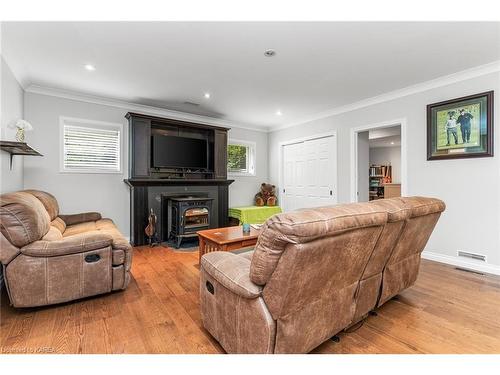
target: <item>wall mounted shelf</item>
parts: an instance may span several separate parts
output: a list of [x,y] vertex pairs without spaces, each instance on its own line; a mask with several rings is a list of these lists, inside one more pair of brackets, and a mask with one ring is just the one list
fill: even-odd
[[10,168],[12,171],[12,167],[13,155],[39,156],[44,156],[32,148],[24,142],[4,141],[0,141],[0,149],[10,154]]

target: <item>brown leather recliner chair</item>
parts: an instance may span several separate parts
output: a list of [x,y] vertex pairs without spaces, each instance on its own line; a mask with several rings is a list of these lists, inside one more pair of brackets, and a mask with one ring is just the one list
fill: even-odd
[[24,191],[0,195],[0,260],[3,266],[5,281],[11,304],[15,307],[32,307],[60,303],[126,288],[130,280],[130,269],[132,258],[132,248],[110,219],[102,219],[100,214],[95,212],[72,215],[59,215],[59,207],[57,201],[50,193],[34,190]]
[[360,320],[372,309],[414,283],[420,262],[420,255],[444,207],[444,203],[435,198],[398,198],[375,203],[350,204],[291,212],[274,216],[265,223],[254,252],[240,255],[221,252],[208,253],[202,257],[200,287],[201,310],[203,325],[229,353],[306,353],[345,328]]

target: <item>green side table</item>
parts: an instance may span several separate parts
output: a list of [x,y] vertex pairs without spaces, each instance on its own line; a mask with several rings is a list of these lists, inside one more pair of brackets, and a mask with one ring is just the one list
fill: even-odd
[[270,217],[274,215],[283,212],[279,206],[248,206],[246,207],[235,207],[229,209],[229,217],[239,220],[239,224],[245,223],[252,224],[262,224]]

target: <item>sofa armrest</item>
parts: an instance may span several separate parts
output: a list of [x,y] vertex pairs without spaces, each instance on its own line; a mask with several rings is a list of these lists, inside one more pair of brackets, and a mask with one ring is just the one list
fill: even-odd
[[201,261],[201,270],[207,273],[231,291],[240,296],[251,299],[259,297],[262,292],[262,287],[255,284],[250,280],[250,261],[244,257],[227,252],[212,252],[202,256]]
[[59,215],[60,218],[64,221],[67,226],[91,221],[96,221],[101,219],[102,217],[100,213],[96,212],[88,212],[84,213],[75,214],[67,215]]
[[34,257],[48,257],[65,255],[86,252],[104,248],[112,245],[113,239],[109,234],[101,233],[97,231],[88,232],[66,237],[60,240],[51,241],[43,240],[35,241],[25,246],[20,249],[22,254]]

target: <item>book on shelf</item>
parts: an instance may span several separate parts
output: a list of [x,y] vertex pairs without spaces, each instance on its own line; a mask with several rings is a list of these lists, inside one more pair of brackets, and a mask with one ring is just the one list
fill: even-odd
[[386,165],[370,165],[369,172],[369,199],[371,200],[384,198],[384,184],[392,182],[392,166],[389,164]]
[[370,165],[369,173],[370,177],[391,177],[392,168],[391,165],[379,165],[381,166],[376,165],[372,165],[371,167]]

